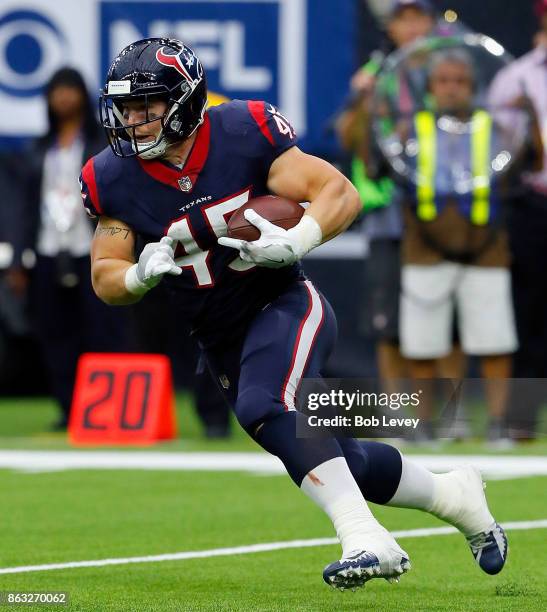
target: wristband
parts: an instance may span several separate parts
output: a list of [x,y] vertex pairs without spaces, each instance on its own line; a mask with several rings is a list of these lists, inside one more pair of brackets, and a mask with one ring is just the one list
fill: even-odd
[[293,242],[297,252],[298,258],[300,259],[310,251],[320,245],[323,238],[321,229],[317,221],[310,214],[305,214],[297,225],[287,231],[287,233]]
[[146,284],[139,280],[137,274],[137,270],[138,264],[134,264],[129,268],[128,268],[125,274],[125,287],[129,293],[137,296],[141,296],[145,294],[150,288]]

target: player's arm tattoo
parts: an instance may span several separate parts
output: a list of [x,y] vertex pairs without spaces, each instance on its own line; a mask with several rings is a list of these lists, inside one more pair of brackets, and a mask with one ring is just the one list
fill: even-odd
[[117,226],[108,226],[104,227],[100,226],[102,227],[97,227],[95,231],[97,236],[114,236],[120,234],[122,234],[123,239],[126,240],[132,232],[132,230],[128,228],[124,228]]

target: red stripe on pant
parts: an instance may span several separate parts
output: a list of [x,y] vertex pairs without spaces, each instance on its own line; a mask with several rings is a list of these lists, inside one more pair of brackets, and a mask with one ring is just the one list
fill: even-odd
[[[298,387],[294,382],[295,389],[293,394],[288,388],[289,382],[294,375],[296,363],[302,348],[306,352],[304,362],[302,368],[299,368],[300,371],[296,378],[301,377],[305,372],[320,329],[324,321],[325,313],[323,305],[320,297],[310,281],[304,281],[304,285],[309,297],[309,304],[306,312],[299,326],[289,369],[283,385],[281,397],[286,411],[295,409],[294,402]],[[321,318],[313,331],[313,335],[308,347],[302,344],[302,335],[305,327],[312,314],[314,307],[314,299],[316,300],[315,305],[319,307],[321,311]],[[287,396],[292,395],[292,397]]]

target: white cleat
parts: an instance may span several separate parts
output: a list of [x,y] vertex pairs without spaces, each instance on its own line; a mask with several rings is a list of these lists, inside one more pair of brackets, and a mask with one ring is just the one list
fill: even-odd
[[498,525],[490,512],[484,492],[485,487],[479,470],[471,465],[450,472],[446,474],[440,474],[435,476],[436,485],[439,489],[434,506],[431,511],[435,515],[454,526],[465,535],[475,560],[486,573],[492,574],[500,572],[505,562],[508,548],[506,535],[500,525]]
[[375,539],[368,550],[353,551],[338,561],[333,562],[324,569],[323,574],[324,581],[329,585],[342,591],[348,588],[355,590],[363,585],[369,580],[375,578],[384,578],[391,583],[399,582],[399,576],[411,569],[408,554],[400,548],[390,534],[386,530],[381,538]]

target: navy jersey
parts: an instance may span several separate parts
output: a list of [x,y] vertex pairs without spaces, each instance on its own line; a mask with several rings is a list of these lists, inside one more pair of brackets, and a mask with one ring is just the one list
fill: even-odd
[[299,264],[277,269],[259,267],[243,262],[235,250],[217,245],[218,238],[227,234],[227,223],[231,214],[251,198],[267,194],[267,179],[271,164],[282,153],[296,144],[296,136],[288,121],[271,105],[265,102],[236,100],[208,110],[198,132],[192,149],[182,169],[161,160],[146,161],[137,157],[119,158],[108,148],[89,160],[82,170],[81,180],[84,205],[89,214],[106,216],[121,220],[135,231],[142,244],[159,240],[167,234],[179,240],[174,259],[184,271],[179,277],[165,276],[163,282],[171,286],[180,314],[190,320],[194,331],[205,347],[229,342],[246,327],[255,314],[287,288],[295,279],[303,277]]

